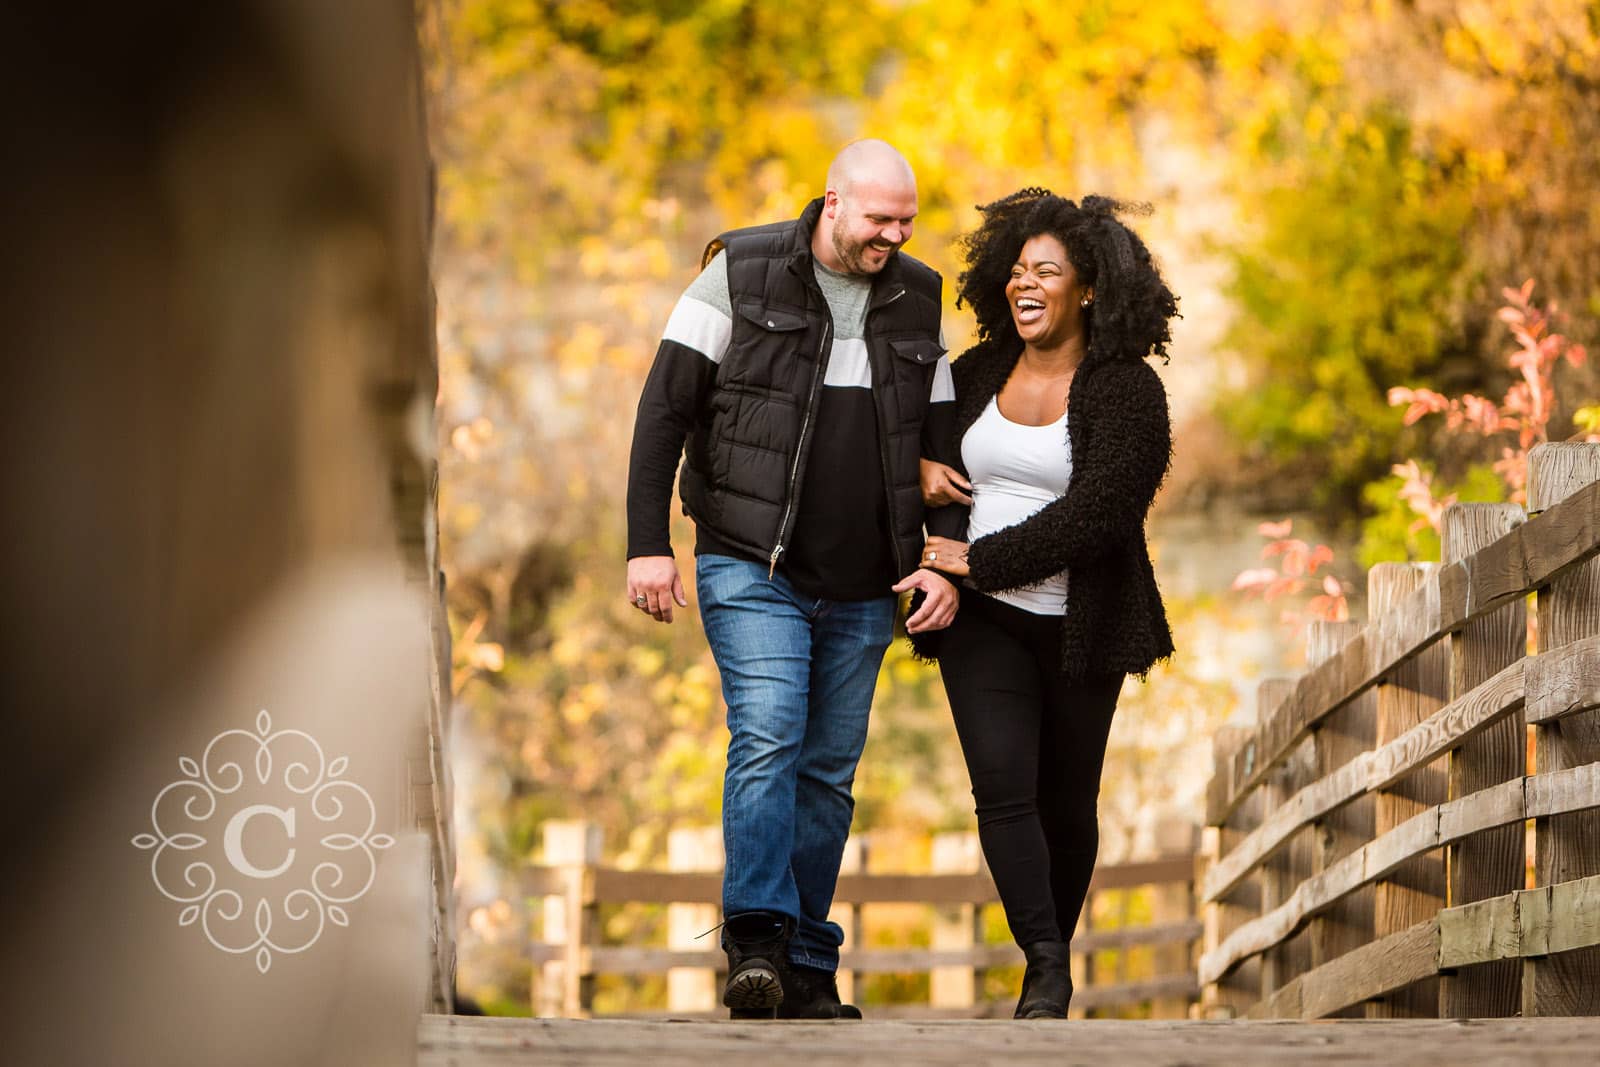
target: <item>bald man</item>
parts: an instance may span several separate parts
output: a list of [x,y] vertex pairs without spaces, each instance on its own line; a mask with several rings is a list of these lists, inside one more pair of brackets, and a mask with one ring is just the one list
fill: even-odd
[[900,593],[912,592],[908,631],[943,629],[955,616],[958,592],[939,572],[919,568],[924,518],[918,479],[924,438],[953,417],[953,389],[940,331],[941,277],[904,252],[918,208],[915,178],[905,158],[885,141],[866,140],[844,147],[828,170],[825,191],[797,219],[724,233],[709,244],[701,272],[672,311],[639,403],[629,472],[627,597],[637,609],[666,624],[688,603],[669,539],[669,505],[680,455],[680,496],[696,527],[696,585],[703,628],[720,671],[730,733],[723,803],[725,858],[722,944],[730,959],[724,1001],[736,1018],[860,1018],[858,1009],[840,1002],[835,979],[843,930],[827,920],[853,812],[852,781],[865,738],[877,672],[892,635]]

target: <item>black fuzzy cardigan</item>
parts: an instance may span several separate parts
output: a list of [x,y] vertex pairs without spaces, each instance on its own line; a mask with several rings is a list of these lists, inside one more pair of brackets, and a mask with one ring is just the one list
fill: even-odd
[[[1069,390],[1068,437],[1073,469],[1065,494],[1024,521],[971,542],[968,585],[989,593],[1021,588],[1068,570],[1068,597],[1061,629],[1061,666],[1070,680],[1092,673],[1143,674],[1173,652],[1171,633],[1147,549],[1143,522],[1171,462],[1171,433],[1165,389],[1154,369],[1144,361],[1096,359],[1093,352],[1075,374]],[[953,436],[935,445],[933,458],[962,470],[960,440],[1009,378],[1021,354],[1020,345],[1004,349],[991,340],[974,346],[951,363],[957,401]],[[958,539],[964,537],[966,508],[950,507],[929,512],[929,531]],[[913,646],[922,657],[937,657],[942,630],[912,636]]]

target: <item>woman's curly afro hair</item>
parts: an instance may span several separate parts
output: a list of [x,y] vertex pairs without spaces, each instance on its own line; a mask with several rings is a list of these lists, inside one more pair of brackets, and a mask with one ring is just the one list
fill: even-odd
[[967,266],[959,278],[958,305],[969,304],[976,316],[980,341],[995,341],[1008,348],[1020,343],[1005,290],[1024,242],[1045,233],[1061,240],[1080,283],[1094,287],[1094,299],[1085,312],[1089,360],[1140,360],[1152,354],[1167,358],[1171,319],[1177,315],[1177,302],[1143,241],[1119,219],[1118,214],[1148,214],[1149,207],[1091,195],[1078,203],[1032,186],[979,208],[985,218],[980,226],[959,241]]

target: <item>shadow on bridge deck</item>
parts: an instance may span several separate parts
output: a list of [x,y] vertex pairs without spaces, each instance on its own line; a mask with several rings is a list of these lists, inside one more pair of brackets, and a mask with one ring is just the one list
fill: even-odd
[[1600,1044],[1600,1018],[1290,1022],[1224,1021],[1114,1021],[1026,1022],[974,1020],[837,1023],[777,1023],[476,1018],[425,1016],[419,1028],[419,1067],[507,1067],[514,1064],[679,1067],[702,1067],[737,1062],[755,1064],[930,1064],[1137,1064],[1141,1067],[1166,1065],[1309,1064],[1508,1064],[1527,1065],[1593,1063]]

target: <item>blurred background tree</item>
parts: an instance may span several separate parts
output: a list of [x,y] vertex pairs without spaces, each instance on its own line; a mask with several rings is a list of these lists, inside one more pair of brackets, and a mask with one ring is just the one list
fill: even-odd
[[[1088,0],[1066,8],[1053,0],[866,0],[846,5],[786,0],[419,0],[437,177],[442,531],[455,636],[464,985],[507,1011],[526,1004],[519,901],[506,876],[531,857],[545,818],[583,814],[605,824],[613,863],[653,863],[671,826],[717,820],[725,733],[716,676],[692,607],[668,628],[624,604],[622,499],[634,404],[662,325],[707,240],[725,227],[792,216],[815,194],[832,153],[856,136],[882,136],[901,146],[917,169],[922,203],[911,251],[954,280],[953,241],[985,202],[1027,184],[1152,201],[1156,214],[1138,223],[1183,299],[1167,381],[1177,425],[1177,464],[1152,525],[1181,653],[1124,696],[1104,783],[1107,855],[1132,851],[1161,815],[1195,810],[1211,734],[1280,657],[1270,611],[1218,596],[1260,549],[1251,516],[1295,514],[1345,560],[1361,522],[1368,521],[1366,562],[1428,552],[1390,467],[1421,455],[1441,486],[1476,497],[1499,491],[1483,473],[1496,455],[1427,419],[1407,428],[1385,395],[1394,386],[1499,396],[1511,382],[1499,291],[1537,275],[1543,297],[1573,312],[1564,332],[1591,345],[1600,315],[1600,5],[1573,0],[1494,5],[1461,0]],[[897,646],[886,660],[858,789],[857,829],[953,829],[971,825],[970,794],[937,677]],[[1561,439],[1596,392],[1590,368],[1560,367],[1550,436]],[[944,329],[954,352],[970,340],[971,317],[949,306]],[[654,937],[647,916],[610,920],[614,936]],[[686,571],[692,532],[679,516],[674,539]]]

